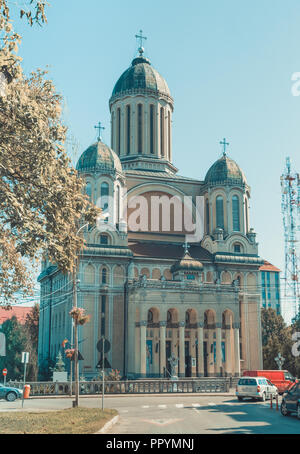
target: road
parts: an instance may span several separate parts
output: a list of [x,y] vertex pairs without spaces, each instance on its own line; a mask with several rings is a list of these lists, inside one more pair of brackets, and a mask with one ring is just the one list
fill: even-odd
[[[163,395],[123,396],[105,397],[105,408],[114,408],[118,410],[120,416],[119,420],[107,434],[300,434],[300,422],[295,416],[283,417],[280,412],[275,410],[275,405],[270,410],[270,402],[254,402],[250,400],[239,402],[234,395],[175,395]],[[52,398],[50,399],[31,399],[25,400],[23,410],[21,400],[11,403],[0,400],[0,411],[47,411],[72,407],[72,399],[66,398]],[[101,396],[97,397],[80,397],[80,406],[101,409]]]

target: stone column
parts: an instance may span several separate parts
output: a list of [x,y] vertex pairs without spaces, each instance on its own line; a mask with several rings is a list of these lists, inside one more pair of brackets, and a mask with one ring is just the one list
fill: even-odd
[[204,376],[204,365],[203,346],[203,323],[201,322],[199,323],[198,324],[197,330],[198,340],[198,375],[199,377]]
[[185,375],[185,322],[179,322],[179,377],[184,377]]
[[159,370],[160,377],[164,377],[164,373],[166,366],[166,328],[167,322],[165,321],[161,321],[160,324],[160,372]]
[[234,332],[234,354],[235,366],[234,370],[235,372],[235,376],[240,376],[240,340],[239,331],[240,325],[239,323],[235,323],[233,324]]
[[146,377],[146,337],[147,321],[141,321],[140,324],[140,376],[142,377]]
[[216,376],[220,376],[221,375],[222,359],[222,355],[221,336],[221,323],[216,323]]
[[226,375],[232,375],[232,361],[231,354],[232,350],[231,345],[231,323],[230,325],[226,325],[225,338],[225,354],[226,366],[226,370],[225,368]]

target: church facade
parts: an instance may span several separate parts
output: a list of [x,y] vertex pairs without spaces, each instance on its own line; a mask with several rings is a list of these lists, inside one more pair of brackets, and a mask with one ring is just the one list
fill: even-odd
[[[262,356],[260,314],[261,298],[259,270],[264,261],[259,257],[255,231],[251,228],[249,207],[250,189],[243,171],[226,153],[226,140],[222,142],[224,149],[223,155],[213,163],[203,180],[180,176],[172,158],[172,117],[174,102],[165,79],[153,67],[140,48],[138,55],[116,83],[109,101],[111,116],[111,147],[103,143],[99,134],[98,140],[82,153],[77,164],[77,171],[86,181],[86,192],[93,202],[102,208],[104,214],[96,227],[83,226],[82,231],[87,244],[80,256],[77,287],[78,303],[91,317],[89,323],[79,328],[80,374],[88,378],[96,377],[101,353],[96,346],[103,336],[110,342],[110,349],[106,354],[106,367],[119,370],[121,375],[128,378],[169,377],[171,372],[170,357],[176,357],[176,374],[180,377],[213,376],[239,376],[244,369],[262,369]],[[72,328],[69,313],[72,307],[72,284],[70,276],[62,275],[54,265],[44,263],[39,279],[41,291],[39,343],[39,363],[41,368],[49,358],[54,360],[65,338],[72,344]]]

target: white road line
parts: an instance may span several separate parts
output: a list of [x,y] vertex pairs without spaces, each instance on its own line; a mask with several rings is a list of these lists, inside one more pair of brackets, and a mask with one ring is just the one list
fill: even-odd
[[166,408],[166,405],[158,405],[159,408]]
[[151,406],[147,405],[143,405],[142,408],[149,408]]
[[200,404],[196,403],[193,403],[192,406],[195,407],[200,407]]
[[178,408],[183,408],[184,406],[184,404],[176,404],[175,406]]

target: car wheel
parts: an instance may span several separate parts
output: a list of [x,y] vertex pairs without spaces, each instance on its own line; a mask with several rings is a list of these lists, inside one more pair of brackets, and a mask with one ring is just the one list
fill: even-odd
[[281,405],[281,414],[284,416],[288,416],[289,414],[289,412],[287,408],[286,403],[284,400]]
[[15,392],[8,392],[6,396],[6,400],[10,402],[12,402],[16,400],[17,396]]
[[265,402],[266,400],[266,395],[267,394],[263,393],[261,399],[262,402]]
[[238,395],[238,400],[241,401],[243,401],[243,397],[239,396]]

